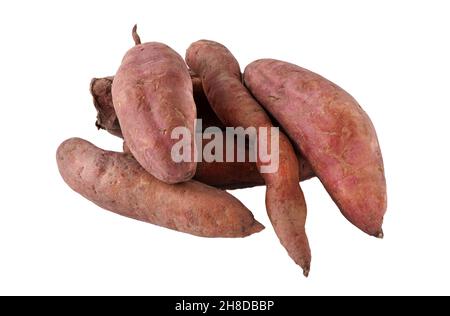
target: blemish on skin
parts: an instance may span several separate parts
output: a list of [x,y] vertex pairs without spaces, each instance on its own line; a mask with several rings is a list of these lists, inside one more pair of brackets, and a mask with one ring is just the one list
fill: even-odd
[[281,100],[280,99],[280,97],[274,96],[275,95],[270,95],[268,96],[270,100],[275,101]]
[[83,177],[81,175],[85,168],[83,165],[78,171],[78,177],[81,178]]

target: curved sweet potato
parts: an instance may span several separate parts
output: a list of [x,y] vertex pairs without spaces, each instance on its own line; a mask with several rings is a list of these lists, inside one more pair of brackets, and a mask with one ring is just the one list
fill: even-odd
[[338,86],[319,75],[293,64],[271,59],[262,59],[254,62],[247,66],[244,75],[245,83],[253,95],[280,123],[312,166],[315,172],[345,217],[364,232],[377,237],[383,237],[382,224],[387,204],[386,184],[382,156],[374,127],[370,119],[353,97]]
[[[216,42],[203,40],[191,44],[186,53],[186,63],[198,74],[202,80],[204,90],[210,104],[217,115],[226,126],[253,127],[257,128],[264,127],[269,128],[273,127],[272,122],[260,105],[254,100],[241,81],[241,73],[238,62],[226,47]],[[303,194],[298,183],[298,164],[294,150],[286,136],[280,132],[279,143],[279,168],[275,173],[261,173],[267,186],[266,199],[267,210],[273,226],[282,244],[286,249],[293,260],[302,267],[305,277],[309,273],[311,257],[308,241],[305,230],[306,212],[306,205]],[[260,170],[265,164],[258,155],[257,165]],[[258,130],[256,136],[258,140],[261,136]]]
[[[112,86],[112,95],[114,107],[118,118],[124,138],[134,156],[147,171],[162,181],[169,183],[177,183],[189,180],[194,176],[196,164],[193,160],[189,161],[175,162],[171,156],[172,147],[179,141],[171,138],[172,131],[178,127],[184,127],[191,133],[191,158],[193,158],[196,109],[194,101],[192,84],[187,66],[181,56],[165,44],[154,42],[142,44],[137,40],[136,45],[127,52],[115,77]],[[134,28],[133,33],[134,39],[138,38]]]
[[210,187],[195,181],[190,181],[175,185],[170,185],[158,180],[145,171],[131,155],[101,150],[85,140],[73,138],[62,143],[57,150],[57,161],[59,170],[65,182],[75,191],[99,206],[118,214],[175,230],[203,237],[244,237],[263,229],[262,225],[256,221],[250,211],[234,197],[224,191]]

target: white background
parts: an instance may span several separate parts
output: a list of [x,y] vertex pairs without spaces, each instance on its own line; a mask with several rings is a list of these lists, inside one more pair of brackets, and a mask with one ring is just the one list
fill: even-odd
[[[0,259],[0,294],[44,294],[251,295],[376,294],[450,294],[450,202],[449,170],[450,14],[448,1],[200,1],[151,1],[114,3],[109,1],[28,1],[0,2],[0,78],[2,150],[1,154]],[[74,136],[83,137],[104,148],[120,150],[121,141],[94,127],[95,115],[88,89],[90,77],[114,74],[126,50],[133,45],[129,30],[137,22],[142,40],[165,42],[183,55],[190,43],[203,37],[225,43],[243,66],[258,58],[271,57],[292,62],[317,72],[342,86],[358,100],[371,117],[377,129],[384,156],[388,186],[388,208],[384,228],[386,236],[382,241],[364,235],[344,219],[316,179],[303,184],[309,208],[307,228],[313,253],[311,276],[306,280],[278,242],[265,213],[263,188],[233,191],[267,228],[263,232],[244,239],[202,239],[118,216],[101,209],[70,190],[58,174],[55,158],[56,147],[65,139]]]

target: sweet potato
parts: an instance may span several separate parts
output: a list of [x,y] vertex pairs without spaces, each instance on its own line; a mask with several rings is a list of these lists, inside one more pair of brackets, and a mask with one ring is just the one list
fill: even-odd
[[[204,90],[210,104],[217,115],[226,126],[254,127],[258,128],[263,127],[269,128],[273,127],[272,122],[260,105],[254,100],[241,81],[241,72],[237,61],[227,48],[220,44],[212,41],[201,40],[191,44],[186,53],[186,61],[189,67],[197,73],[202,80]],[[305,230],[306,212],[306,205],[303,194],[298,183],[298,164],[294,150],[286,136],[280,132],[279,147],[279,170],[273,173],[261,173],[267,186],[266,203],[268,213],[274,228],[282,244],[286,249],[293,260],[302,267],[305,276],[309,274],[311,255]],[[257,164],[259,171],[265,164],[258,155]],[[257,132],[257,139],[262,136]]]
[[[241,189],[264,185],[265,183],[258,170],[256,164],[248,161],[242,162],[210,162],[200,161],[197,165],[196,173],[194,179],[205,184],[226,190]],[[315,176],[309,163],[300,156],[297,156],[299,165],[299,181],[304,181],[312,178]],[[123,146],[124,153],[132,154],[124,141]],[[203,146],[209,142],[203,141]],[[226,150],[224,150],[224,158],[226,155]],[[223,149],[227,148],[224,144]],[[246,157],[248,157],[248,153],[246,153]]]
[[[90,91],[93,98],[93,102],[97,112],[97,119],[95,124],[98,129],[104,129],[113,135],[123,138],[123,136],[120,128],[120,124],[114,109],[111,92],[112,83],[114,78],[112,75],[108,77],[100,78],[92,78],[90,85]],[[211,126],[215,126],[224,129],[223,125],[212,110],[204,94],[200,78],[192,72],[191,74],[191,78],[193,86],[193,95],[197,110],[197,118],[202,119],[202,123],[203,129]]]
[[[194,177],[196,164],[193,158],[189,161],[175,162],[171,156],[172,148],[179,141],[171,137],[173,129],[177,127],[185,127],[193,136],[195,128],[196,108],[194,101],[192,84],[187,66],[181,56],[165,44],[154,42],[141,44],[134,27],[133,34],[136,45],[127,52],[115,77],[112,86],[112,95],[114,107],[120,124],[123,135],[133,155],[146,170],[157,178],[168,183],[177,183],[186,181]],[[191,137],[191,157],[193,157],[194,149],[194,137]]]
[[386,184],[382,156],[374,127],[370,119],[354,98],[338,86],[317,74],[295,65],[277,60],[263,59],[254,62],[247,66],[244,75],[245,83],[253,95],[280,123],[312,166],[315,172],[345,217],[364,232],[377,237],[383,237],[382,224],[387,204]]
[[145,171],[131,155],[101,150],[85,140],[73,138],[62,143],[57,150],[57,161],[60,172],[65,182],[75,191],[99,206],[118,214],[175,230],[203,237],[243,237],[262,230],[263,226],[255,220],[250,211],[234,197],[224,191],[210,187],[193,180],[175,185],[170,185],[158,180]]

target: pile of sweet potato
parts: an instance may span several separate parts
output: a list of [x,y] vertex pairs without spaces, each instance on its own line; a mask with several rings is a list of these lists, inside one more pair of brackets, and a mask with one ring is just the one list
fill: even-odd
[[[124,153],[105,151],[82,139],[72,138],[62,142],[57,151],[57,163],[64,181],[75,191],[101,207],[116,213],[157,225],[203,237],[244,237],[260,231],[264,228],[241,202],[224,190],[266,185],[266,205],[269,218],[282,245],[307,276],[310,270],[311,254],[305,228],[306,204],[299,182],[317,176],[345,217],[358,228],[372,236],[383,238],[382,224],[387,200],[383,161],[374,126],[355,99],[340,87],[315,73],[286,62],[270,59],[257,60],[248,65],[242,73],[238,62],[226,47],[216,42],[204,40],[193,43],[187,50],[185,59],[167,45],[155,42],[142,43],[134,26],[132,34],[135,44],[125,55],[115,76],[91,80],[90,88],[97,114],[96,126],[124,139]],[[201,118],[203,129],[225,130],[229,127],[256,128],[242,148],[233,148],[230,156],[236,156],[238,150],[245,150],[247,157],[251,148],[272,137],[259,131],[265,128],[270,131],[279,126],[277,160],[278,168],[270,173],[264,171],[269,162],[258,155],[256,161],[232,162],[184,160],[173,160],[173,149],[178,141],[172,134],[175,128],[182,128],[193,135],[198,132],[195,118]],[[208,146],[208,140],[197,141],[193,136],[187,144],[191,151],[182,155],[194,157],[197,147]]]

